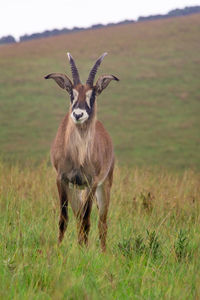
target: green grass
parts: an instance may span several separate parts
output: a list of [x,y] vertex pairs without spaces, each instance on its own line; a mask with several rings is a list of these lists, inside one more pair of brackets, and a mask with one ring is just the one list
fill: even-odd
[[107,73],[117,75],[120,79],[119,83],[113,82],[103,94],[98,98],[98,115],[112,136],[116,154],[120,163],[135,166],[161,166],[180,171],[189,168],[200,169],[200,123],[199,112],[200,108],[199,93],[200,53],[200,14],[181,18],[133,24],[98,30],[84,32],[0,47],[0,67],[1,71],[0,90],[0,114],[1,126],[0,133],[1,155],[8,161],[25,161],[30,158],[40,161],[49,150],[52,141],[55,135],[59,123],[68,109],[69,101],[68,96],[52,82],[44,81],[43,76],[52,72],[65,72],[71,77],[66,51],[70,51],[75,58],[84,82],[87,78],[90,68],[97,57],[107,50],[109,55],[105,58],[98,75]]
[[200,203],[199,174],[192,171],[185,171],[182,175],[158,170],[116,168],[108,220],[109,226],[106,255],[101,253],[98,238],[98,216],[95,202],[93,207],[88,249],[80,248],[77,243],[76,224],[71,208],[69,208],[70,221],[62,245],[57,247],[58,221],[58,200],[55,182],[55,175],[51,167],[45,162],[36,168],[30,164],[22,169],[18,164],[10,168],[1,162],[0,171],[1,188],[0,195],[0,234],[0,299],[182,299],[199,299],[200,295],[199,281],[200,255],[199,225],[200,219]]
[[[55,37],[0,47],[0,157],[0,299],[160,299],[200,299],[200,244],[199,233],[200,211],[200,136],[199,99],[200,47],[200,14],[187,17],[128,25]],[[98,100],[98,116],[112,136],[118,164],[116,168],[109,212],[109,226],[106,255],[101,253],[98,238],[98,213],[94,202],[91,219],[92,223],[88,249],[80,248],[77,243],[76,222],[69,207],[70,221],[62,245],[57,247],[59,204],[55,181],[55,175],[46,157],[60,121],[68,110],[69,100],[65,93],[52,82],[44,81],[43,76],[52,72],[65,72],[70,76],[70,70],[65,51],[70,51],[75,58],[82,78],[86,80],[92,64],[101,53],[108,51],[108,55],[102,64],[99,74],[114,74],[120,78],[120,83],[111,83],[109,87]]]

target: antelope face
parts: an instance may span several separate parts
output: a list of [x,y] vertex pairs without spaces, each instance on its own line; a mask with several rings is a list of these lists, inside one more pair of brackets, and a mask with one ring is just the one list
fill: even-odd
[[73,90],[73,92],[71,96],[71,113],[70,115],[72,119],[75,124],[82,124],[86,121],[92,116],[95,99],[95,92],[93,89],[89,89],[85,86],[82,85]]
[[96,96],[100,95],[103,90],[107,87],[112,80],[119,81],[119,79],[113,75],[101,75],[94,86],[94,79],[97,71],[103,59],[107,53],[104,54],[98,58],[90,72],[87,80],[85,85],[82,85],[80,79],[77,67],[76,68],[75,62],[69,52],[68,57],[70,62],[73,80],[73,83],[67,75],[60,73],[52,73],[46,76],[45,75],[45,79],[54,79],[57,84],[63,89],[64,89],[69,93],[71,100],[71,111],[70,115],[72,119],[75,124],[82,124],[92,117],[94,110],[94,105]]

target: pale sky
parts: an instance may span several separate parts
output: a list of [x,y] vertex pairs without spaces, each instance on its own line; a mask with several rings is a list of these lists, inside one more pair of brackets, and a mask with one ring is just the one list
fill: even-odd
[[110,22],[117,22],[122,21],[125,19],[132,19],[136,20],[139,16],[146,16],[152,14],[163,14],[175,8],[182,8],[186,6],[191,6],[200,5],[200,1],[186,0],[127,0],[68,0],[0,0],[0,37],[11,34],[17,39],[22,35],[54,29],[71,28],[75,26],[82,27],[87,27],[99,23],[106,24]]

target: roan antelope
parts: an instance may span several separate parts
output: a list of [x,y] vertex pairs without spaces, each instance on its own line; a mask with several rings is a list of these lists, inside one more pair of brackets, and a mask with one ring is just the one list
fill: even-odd
[[77,219],[78,237],[79,244],[88,243],[88,235],[90,228],[90,216],[93,200],[96,194],[99,215],[99,220],[98,224],[100,241],[102,250],[105,251],[106,246],[107,224],[106,220],[107,216],[110,197],[110,190],[112,185],[114,165],[114,156],[111,138],[101,123],[96,118],[96,97],[107,87],[111,80],[120,80],[112,75],[101,75],[94,86],[93,84],[96,73],[104,57],[108,53],[104,53],[96,62],[90,72],[85,85],[82,85],[75,62],[69,52],[68,56],[71,67],[73,82],[65,74],[57,73],[53,73],[46,76],[45,79],[54,79],[57,84],[69,93],[71,101],[69,111],[65,116],[58,129],[57,134],[51,148],[51,161],[57,172],[57,185],[60,201],[59,237],[58,242],[62,242],[68,221],[68,201],[70,202],[73,212]]

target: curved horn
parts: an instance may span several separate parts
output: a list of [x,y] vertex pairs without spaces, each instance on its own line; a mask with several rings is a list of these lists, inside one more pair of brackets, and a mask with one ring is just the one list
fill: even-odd
[[98,68],[100,65],[102,61],[107,54],[107,52],[106,52],[98,58],[92,69],[89,74],[89,76],[86,82],[86,84],[87,84],[92,87],[93,85],[94,79],[97,72]]
[[78,70],[75,64],[75,62],[73,58],[69,52],[67,53],[69,61],[71,66],[71,70],[74,84],[75,86],[81,83],[79,76]]

